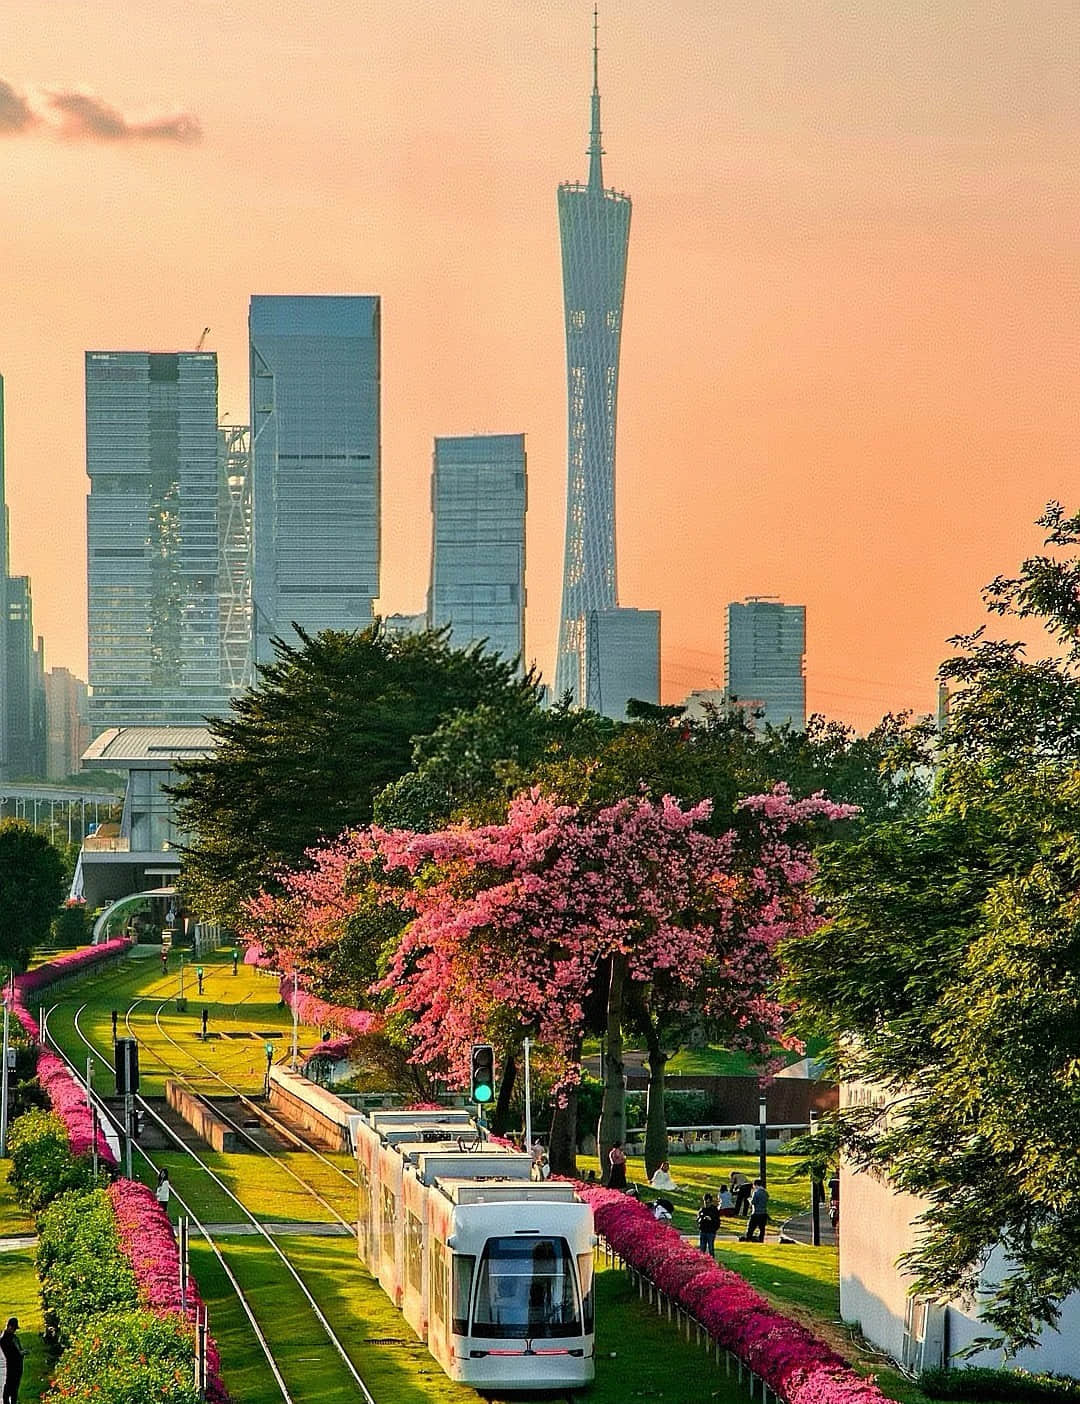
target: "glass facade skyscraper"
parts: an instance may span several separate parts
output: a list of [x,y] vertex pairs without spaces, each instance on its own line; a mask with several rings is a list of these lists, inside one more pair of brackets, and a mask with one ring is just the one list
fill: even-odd
[[631,208],[629,196],[603,186],[597,47],[594,35],[588,183],[564,183],[557,189],[562,259],[567,367],[568,433],[568,485],[563,586],[555,680],[556,698],[569,692],[577,703],[585,702],[581,665],[586,613],[612,609],[617,606],[615,515],[615,445],[620,345]]
[[520,659],[524,653],[526,467],[525,434],[435,438],[432,481],[433,540],[428,615],[431,628],[451,625],[451,642],[458,648],[486,639],[489,648],[508,660]]
[[380,300],[373,296],[253,296],[249,318],[252,453],[253,595],[257,662],[271,659],[273,636],[290,637],[294,622],[310,634],[324,629],[353,630],[366,627],[373,618],[373,601],[380,593]]
[[728,703],[761,713],[763,722],[777,727],[789,723],[795,730],[804,730],[806,719],[805,677],[805,605],[789,605],[770,599],[752,597],[743,603],[735,602],[728,604],[725,664],[725,690]]
[[218,593],[219,529],[219,438],[217,424],[218,367],[215,353],[202,351],[169,353],[92,351],[86,353],[87,471],[92,484],[88,500],[88,551],[90,723],[94,735],[111,726],[194,723],[224,710],[226,694],[221,678],[220,613]]
[[660,611],[615,608],[607,610],[589,610],[584,617],[581,666],[584,690],[583,704],[589,708],[617,720],[625,719],[627,702],[633,699],[657,705],[660,695]]

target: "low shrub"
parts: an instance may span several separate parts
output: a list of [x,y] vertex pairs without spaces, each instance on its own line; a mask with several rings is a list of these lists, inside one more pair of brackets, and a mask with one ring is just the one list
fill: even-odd
[[133,1310],[138,1304],[135,1273],[121,1254],[116,1222],[109,1196],[105,1190],[64,1193],[47,1206],[39,1217],[36,1262],[48,1333],[62,1346],[66,1346],[91,1317],[110,1310]]
[[44,1404],[147,1404],[151,1399],[173,1404],[198,1404],[193,1368],[193,1328],[176,1316],[159,1317],[147,1309],[102,1314],[85,1323],[62,1355],[49,1392],[44,1397]]
[[710,1097],[705,1091],[694,1089],[668,1089],[665,1093],[665,1108],[668,1125],[684,1126],[708,1124],[710,1120]]
[[1031,1374],[1025,1371],[979,1367],[948,1368],[936,1368],[924,1371],[919,1377],[918,1384],[923,1393],[934,1399],[972,1401],[1001,1401],[1005,1404],[1047,1404],[1051,1401],[1080,1401],[1080,1380],[1051,1374]]
[[53,1112],[35,1110],[24,1113],[12,1123],[8,1144],[12,1165],[8,1175],[17,1199],[24,1208],[36,1213],[65,1191],[90,1189],[92,1181],[91,1166],[87,1160],[73,1154],[64,1122]]

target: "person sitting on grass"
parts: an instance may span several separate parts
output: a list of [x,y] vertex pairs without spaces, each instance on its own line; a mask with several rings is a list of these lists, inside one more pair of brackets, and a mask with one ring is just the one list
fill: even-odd
[[677,1188],[676,1184],[671,1175],[668,1161],[664,1161],[654,1173],[650,1180],[650,1186],[655,1189],[665,1191],[671,1191]]

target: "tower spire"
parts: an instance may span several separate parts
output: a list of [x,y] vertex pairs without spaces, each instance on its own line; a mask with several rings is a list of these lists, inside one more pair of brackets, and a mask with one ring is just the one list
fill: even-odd
[[600,99],[598,80],[598,8],[594,5],[593,84],[591,99],[591,125],[589,155],[590,159],[589,176],[589,189],[603,190],[602,161],[603,150],[601,142]]

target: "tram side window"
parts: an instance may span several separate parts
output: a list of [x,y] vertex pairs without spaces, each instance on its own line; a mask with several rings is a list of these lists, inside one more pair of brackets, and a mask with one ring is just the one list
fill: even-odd
[[432,1317],[444,1323],[447,1318],[446,1281],[443,1260],[443,1245],[433,1238],[430,1243],[429,1262],[430,1304]]
[[476,1259],[474,1255],[454,1254],[453,1259],[452,1304],[452,1330],[455,1335],[469,1335],[469,1309]]
[[593,1288],[594,1258],[592,1252],[577,1255],[578,1270],[583,1310],[583,1320],[584,1330],[586,1334],[593,1332],[594,1328],[594,1293]]
[[407,1282],[410,1288],[417,1292],[422,1291],[422,1224],[418,1217],[410,1211],[407,1213],[405,1239],[405,1261]]
[[479,1268],[472,1334],[477,1337],[506,1338],[541,1338],[582,1334],[582,1324],[575,1281],[574,1259],[564,1238],[500,1237],[487,1240]]
[[392,1189],[384,1184],[382,1188],[382,1219],[381,1230],[382,1253],[385,1258],[393,1259],[394,1255],[394,1246],[395,1198]]
[[370,1184],[367,1168],[362,1162],[358,1162],[357,1180],[358,1190],[358,1236],[365,1260],[370,1252],[371,1231],[370,1222],[372,1208]]

